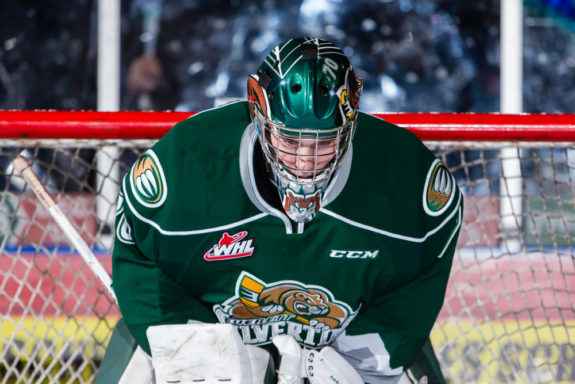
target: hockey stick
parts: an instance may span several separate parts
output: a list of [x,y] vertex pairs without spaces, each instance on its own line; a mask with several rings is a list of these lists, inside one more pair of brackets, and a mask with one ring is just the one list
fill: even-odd
[[25,157],[19,155],[13,161],[14,166],[29,185],[34,193],[38,198],[67,237],[73,246],[78,252],[105,288],[110,296],[117,303],[117,299],[112,287],[112,281],[108,273],[99,262],[89,247],[72,224],[58,206],[52,196],[41,182],[32,169],[30,164]]

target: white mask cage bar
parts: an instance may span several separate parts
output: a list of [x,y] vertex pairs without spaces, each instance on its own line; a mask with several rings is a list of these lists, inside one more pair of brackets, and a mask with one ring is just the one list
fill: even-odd
[[297,128],[290,128],[281,123],[265,118],[257,108],[254,114],[260,139],[266,157],[275,174],[281,174],[291,181],[302,185],[313,184],[327,180],[340,165],[350,145],[355,126],[355,120],[349,120],[344,124],[338,127],[327,129]]

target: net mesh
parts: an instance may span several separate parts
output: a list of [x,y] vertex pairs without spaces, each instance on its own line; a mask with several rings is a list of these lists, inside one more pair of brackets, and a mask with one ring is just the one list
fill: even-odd
[[113,222],[118,184],[133,162],[152,142],[140,142],[138,147],[112,147],[110,142],[86,141],[76,143],[77,147],[64,147],[56,140],[51,143],[2,143],[0,154],[0,233],[0,285],[1,289],[0,306],[2,313],[0,339],[0,383],[93,383],[112,330],[119,317],[118,309],[80,256],[69,246],[69,242],[22,178],[11,166],[16,155],[21,154],[31,160],[32,168],[55,198],[59,206],[106,269],[111,272],[111,255],[113,236]]
[[[451,141],[427,143],[453,173],[464,194],[465,205],[464,220],[444,306],[432,334],[432,340],[445,375],[452,382],[546,383],[575,382],[575,294],[575,263],[573,257],[573,236],[575,232],[575,147],[563,142],[532,142],[498,143]],[[134,162],[154,141],[148,140],[6,140],[0,141],[0,298],[0,383],[93,383],[112,330],[119,317],[118,309],[81,258],[69,245],[63,234],[11,164],[16,155],[23,154],[30,159],[34,170],[103,265],[110,273],[114,213],[119,182]]]
[[443,366],[454,382],[568,383],[574,381],[575,335],[574,295],[575,281],[575,263],[573,257],[573,236],[575,232],[574,188],[575,168],[575,148],[564,143],[524,143],[481,149],[469,149],[436,147],[436,152],[453,172],[464,194],[465,204],[464,221],[444,307],[431,337]]

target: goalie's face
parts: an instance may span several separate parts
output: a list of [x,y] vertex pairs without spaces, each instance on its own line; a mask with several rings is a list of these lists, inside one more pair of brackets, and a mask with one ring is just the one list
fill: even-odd
[[321,129],[289,128],[280,123],[267,119],[260,113],[256,112],[256,122],[266,158],[275,174],[281,174],[295,182],[303,184],[312,184],[328,178],[339,165],[350,143],[353,129],[353,125],[351,122],[342,126],[329,129]]
[[312,220],[319,210],[327,184],[342,162],[350,145],[356,121],[350,121],[344,125],[333,128],[325,129],[288,128],[281,123],[265,118],[257,108],[254,111],[254,123],[258,131],[260,141],[266,160],[272,171],[284,210],[291,219],[297,222],[308,222]]
[[277,163],[297,179],[308,179],[316,177],[326,171],[334,161],[337,156],[338,140],[337,136],[333,135],[325,137],[306,136],[290,134],[286,134],[276,130],[271,132],[269,138],[271,150],[275,155]]

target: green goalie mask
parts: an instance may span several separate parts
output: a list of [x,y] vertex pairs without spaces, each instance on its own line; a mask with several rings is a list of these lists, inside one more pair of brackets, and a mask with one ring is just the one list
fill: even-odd
[[357,78],[349,61],[341,49],[329,42],[314,38],[304,37],[289,40],[274,48],[267,56],[257,72],[248,78],[248,97],[252,119],[256,127],[266,160],[271,167],[284,209],[290,218],[297,222],[307,222],[312,220],[319,209],[325,188],[343,160],[351,142],[355,128],[362,85],[362,80]]

